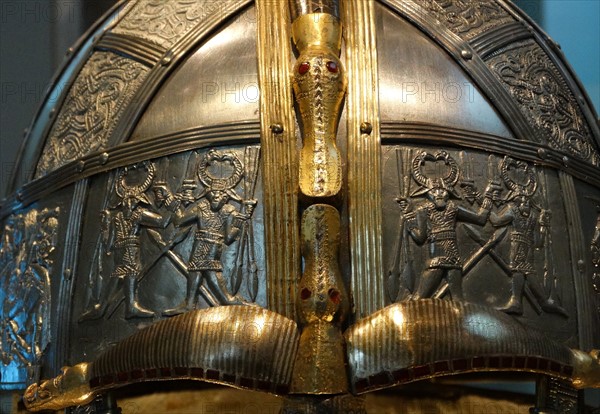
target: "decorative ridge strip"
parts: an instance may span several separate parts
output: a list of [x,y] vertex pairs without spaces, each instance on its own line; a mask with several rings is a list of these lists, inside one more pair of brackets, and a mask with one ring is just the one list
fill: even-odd
[[[281,394],[287,393],[291,380],[294,358],[298,348],[299,335],[296,323],[290,319],[261,307],[236,305],[217,307],[193,311],[161,321],[138,331],[106,351],[93,361],[64,368],[58,377],[28,387],[23,398],[26,406],[30,411],[55,410],[88,403],[103,392],[133,383],[162,380],[185,379],[205,381],[229,386]],[[177,340],[173,340],[173,332],[177,332]],[[225,347],[229,352],[222,352]]]
[[483,59],[496,50],[500,49],[508,44],[533,37],[533,33],[521,22],[513,22],[500,27],[500,28],[487,32],[474,39],[470,42],[472,46]]
[[144,140],[128,142],[112,148],[106,151],[93,153],[73,162],[69,163],[38,179],[28,183],[14,194],[7,198],[0,208],[0,218],[7,216],[13,211],[23,207],[59,189],[88,177],[136,162],[214,145],[229,145],[255,143],[260,141],[260,126],[258,122],[251,121],[205,126],[172,133]]
[[594,314],[596,310],[593,299],[595,295],[592,284],[585,271],[585,263],[588,256],[584,234],[581,229],[584,228],[581,218],[581,213],[578,196],[573,178],[562,171],[559,175],[560,187],[564,204],[564,209],[567,219],[567,225],[568,243],[571,255],[571,266],[577,302],[577,328],[580,349],[587,350],[593,348],[599,336],[598,330],[594,328]]
[[345,31],[346,44],[345,48],[348,79],[348,91],[346,100],[348,153],[348,199],[350,223],[350,240],[352,273],[351,282],[355,303],[355,311],[358,318],[364,317],[385,306],[385,290],[383,285],[381,195],[381,154],[376,35],[375,22],[375,2],[371,0],[356,0],[342,2],[342,10],[346,26]]
[[151,68],[158,63],[166,52],[166,50],[159,48],[155,45],[144,42],[137,38],[127,35],[108,32],[99,40],[95,46],[96,49],[107,50],[124,55],[140,62]]
[[400,142],[405,143],[411,142],[420,143],[443,143],[450,146],[457,146],[495,152],[504,155],[508,155],[538,164],[564,171],[596,187],[600,187],[600,170],[595,166],[584,161],[571,159],[569,154],[554,149],[547,146],[535,143],[510,139],[500,136],[455,128],[424,123],[398,122],[382,122],[382,143],[387,144]]
[[[52,94],[56,92],[55,88],[60,80],[73,62],[72,57],[84,52],[84,47],[89,41],[91,45],[90,52],[93,48],[93,42],[91,42],[90,37],[93,33],[99,30],[113,14],[119,10],[123,11],[129,7],[131,3],[127,3],[126,0],[120,0],[114,5],[84,33],[68,51],[68,59],[65,59],[51,80],[49,86],[44,95],[37,108],[34,116],[26,130],[25,136],[18,152],[16,160],[7,189],[7,194],[15,191],[20,184],[19,177],[23,177],[28,180],[32,178],[35,172],[33,161],[38,159],[44,146],[38,144],[45,142],[48,132],[52,125],[51,121],[44,127],[44,132],[39,135],[39,142],[35,143],[31,143],[33,129],[38,122],[44,109],[51,98]],[[82,59],[76,66],[62,90],[60,102],[56,102],[57,106],[67,95],[67,91],[79,73],[81,69],[88,59]],[[32,160],[24,160],[26,150],[35,148],[34,152],[28,156]]]
[[296,320],[296,307],[297,285],[300,273],[300,247],[298,205],[298,143],[290,77],[292,53],[290,43],[291,31],[288,5],[288,1],[256,0],[258,27],[257,51],[259,74],[262,166],[264,199],[265,239],[268,302],[268,308],[274,311]]
[[[80,244],[71,241],[80,240],[80,234],[83,223],[83,213],[89,191],[89,180],[84,179],[77,182],[74,189],[69,213],[65,240],[70,242],[65,243],[60,278],[57,302],[57,309],[71,309],[71,301],[73,297],[76,280],[78,272]],[[70,333],[72,312],[60,312],[51,322],[52,337],[56,344],[63,345],[55,350],[54,354],[50,360],[51,372],[56,375],[67,359],[71,345]]]

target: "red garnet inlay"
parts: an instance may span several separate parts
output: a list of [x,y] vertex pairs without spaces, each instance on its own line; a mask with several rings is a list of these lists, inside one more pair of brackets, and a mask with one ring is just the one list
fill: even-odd
[[300,64],[298,68],[298,72],[302,75],[303,75],[309,71],[310,67],[310,63],[308,62],[304,62]]
[[337,73],[339,69],[337,63],[332,61],[328,61],[326,66],[327,66],[328,71],[332,73]]
[[338,304],[339,304],[341,300],[340,293],[339,291],[333,288],[330,288],[328,292],[329,296],[333,303]]
[[312,292],[307,288],[306,287],[301,290],[301,299],[304,300],[308,299],[312,296]]

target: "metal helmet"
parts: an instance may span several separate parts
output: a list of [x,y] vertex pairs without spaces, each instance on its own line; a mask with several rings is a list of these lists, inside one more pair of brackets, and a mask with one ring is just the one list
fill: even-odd
[[81,406],[80,410],[116,410],[108,397],[135,384],[171,380],[195,380],[279,395],[285,412],[366,411],[364,394],[407,384],[457,378],[467,381],[498,377],[538,381],[537,412],[576,412],[581,388],[599,386],[600,226],[600,133],[593,107],[556,46],[530,19],[508,1],[418,0],[222,0],[122,1],[88,32],[58,75],[49,96],[62,89],[58,102],[46,99],[34,120],[15,171],[11,192],[1,205],[1,388],[23,392],[24,406],[33,411]]

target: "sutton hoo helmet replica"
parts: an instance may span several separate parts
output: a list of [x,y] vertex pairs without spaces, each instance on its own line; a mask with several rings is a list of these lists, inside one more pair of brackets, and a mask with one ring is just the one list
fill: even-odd
[[49,93],[61,99],[45,101],[31,127],[9,193],[1,208],[1,381],[3,390],[21,390],[24,405],[31,412],[75,407],[73,412],[117,412],[109,396],[134,384],[174,380],[196,380],[280,395],[284,412],[365,412],[365,394],[390,387],[445,378],[537,380],[537,412],[574,413],[581,409],[581,388],[599,386],[600,235],[600,134],[593,107],[554,43],[507,0],[219,0],[141,1],[121,2],[80,42]]

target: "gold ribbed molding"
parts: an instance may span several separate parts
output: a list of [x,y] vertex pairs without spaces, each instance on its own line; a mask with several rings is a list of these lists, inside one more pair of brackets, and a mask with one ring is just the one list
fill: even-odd
[[357,319],[364,317],[385,306],[383,279],[381,226],[381,159],[377,56],[374,0],[349,0],[342,3],[342,19],[344,23],[345,51],[348,85],[346,103],[348,146],[348,200],[350,220],[351,265],[352,273],[351,281]]
[[269,309],[286,316],[295,319],[296,286],[300,269],[298,203],[297,193],[298,185],[298,153],[290,76],[293,56],[290,43],[291,31],[290,25],[289,6],[286,1],[257,0],[258,36],[259,85],[261,93],[260,105],[262,158],[264,190],[265,244],[266,253],[268,305]]

